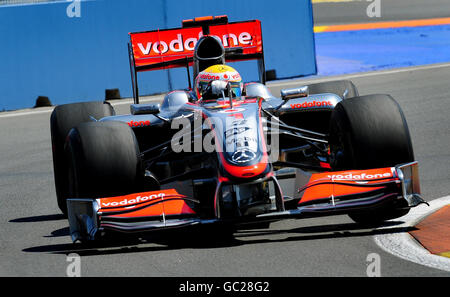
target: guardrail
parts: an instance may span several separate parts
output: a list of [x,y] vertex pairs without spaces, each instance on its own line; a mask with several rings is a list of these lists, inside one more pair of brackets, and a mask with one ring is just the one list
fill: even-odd
[[[130,0],[84,1],[74,0],[68,1],[23,5],[0,6],[0,111],[33,107],[38,96],[47,96],[53,104],[104,99],[106,89],[119,89],[122,97],[132,97],[127,51],[128,32],[177,27],[181,26],[181,20],[204,15],[228,15],[231,22],[258,18],[262,23],[266,68],[273,76],[276,72],[277,78],[304,76],[316,73],[312,10],[310,0],[288,0],[283,2],[254,0],[217,2],[204,0],[194,0],[187,2],[172,0],[149,1],[143,0]],[[145,73],[140,80],[141,95],[165,92],[171,89],[183,88],[187,86],[185,69]],[[246,80],[257,80],[256,65],[252,62],[243,62],[236,66]]]

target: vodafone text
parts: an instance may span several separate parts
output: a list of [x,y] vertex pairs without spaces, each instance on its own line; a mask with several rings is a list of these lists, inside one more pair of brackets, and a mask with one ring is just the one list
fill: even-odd
[[307,102],[294,104],[290,104],[290,107],[294,109],[308,108],[315,107],[326,107],[333,106],[332,102],[328,101],[314,101],[310,102]]
[[393,176],[392,173],[386,172],[387,173],[369,174],[364,173],[358,174],[354,174],[350,173],[346,174],[329,175],[327,176],[331,179],[337,179],[354,180],[373,179],[389,178]]
[[[194,51],[195,46],[198,40],[198,39],[194,37],[188,38],[185,41],[182,34],[177,34],[177,38],[170,41],[165,41],[147,42],[145,45],[141,43],[136,43],[143,55],[149,55],[153,52],[155,54],[163,54],[170,51],[174,53],[188,51]],[[250,45],[252,41],[252,37],[250,33],[246,32],[243,32],[237,35],[232,33],[223,35],[222,38],[218,37],[222,42],[225,47],[229,46]],[[203,35],[200,31],[199,38]]]
[[126,123],[131,127],[135,127],[150,126],[151,122],[149,120],[143,121],[133,121],[133,120],[129,122]]
[[[206,74],[201,74],[198,76],[200,79],[204,79],[209,81],[212,80],[220,80],[221,78],[222,77],[218,74],[219,75],[215,75],[208,73]],[[236,73],[231,75],[231,80],[237,80],[241,79],[241,78],[240,74]],[[224,79],[228,79],[228,75],[226,74],[224,74],[223,77]]]
[[158,193],[160,194],[155,194],[148,196],[138,196],[132,199],[128,199],[126,198],[123,200],[119,202],[103,202],[101,203],[101,207],[118,206],[126,206],[138,203],[143,202],[154,199],[159,198],[163,198],[165,195],[165,193]]

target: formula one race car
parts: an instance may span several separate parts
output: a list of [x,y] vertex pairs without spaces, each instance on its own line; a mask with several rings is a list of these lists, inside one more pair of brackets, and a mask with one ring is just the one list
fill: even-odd
[[[283,219],[342,214],[347,214],[355,221],[362,224],[376,224],[406,214],[410,208],[424,202],[420,196],[418,165],[414,158],[408,127],[399,105],[388,95],[359,96],[357,89],[351,81],[336,81],[313,84],[282,90],[280,98],[274,97],[266,86],[261,26],[258,20],[229,23],[227,16],[194,18],[182,22],[182,28],[134,33],[130,33],[129,54],[134,101],[129,115],[116,115],[111,104],[104,102],[87,102],[56,106],[51,116],[51,131],[55,182],[59,207],[68,217],[72,241],[93,240],[110,231],[132,232],[201,225],[237,227],[247,224],[264,224]],[[139,104],[138,72],[166,68],[187,67],[189,89],[169,92],[160,104]],[[238,72],[225,63],[253,59],[258,61],[260,81],[243,84]],[[195,79],[192,87],[190,66]]]

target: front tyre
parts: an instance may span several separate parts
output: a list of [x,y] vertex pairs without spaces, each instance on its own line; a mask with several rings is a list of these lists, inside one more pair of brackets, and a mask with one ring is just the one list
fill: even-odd
[[77,126],[70,131],[66,144],[66,155],[68,159],[69,167],[68,171],[69,181],[69,192],[71,198],[93,198],[108,197],[128,194],[140,191],[142,189],[143,169],[138,144],[135,135],[129,126],[124,123],[116,122],[91,122],[89,123],[83,123]]
[[[334,170],[363,169],[390,167],[400,164],[414,161],[414,155],[408,127],[403,113],[397,102],[390,95],[367,95],[344,100],[337,105],[332,113],[330,123],[330,162]],[[400,208],[390,205],[374,210],[367,210],[355,212],[348,215],[356,222],[368,225],[377,225],[383,221],[399,217],[408,213],[409,208]]]
[[92,102],[86,102],[66,104],[56,106],[51,115],[50,120],[50,125],[52,149],[54,175],[56,195],[59,208],[65,215],[67,212],[66,200],[69,194],[68,192],[69,182],[67,174],[68,166],[65,156],[64,149],[66,138],[71,128],[83,122],[90,122],[94,119],[97,120],[107,116],[111,116],[115,114],[113,107],[109,103],[97,101]]

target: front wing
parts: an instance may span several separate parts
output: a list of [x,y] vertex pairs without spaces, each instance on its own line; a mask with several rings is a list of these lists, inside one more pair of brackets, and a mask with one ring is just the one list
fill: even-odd
[[[413,207],[425,202],[421,197],[417,161],[392,167],[376,169],[339,171],[312,174],[305,183],[300,180],[305,177],[296,173],[296,195],[285,201],[281,210],[273,211],[258,215],[241,217],[232,220],[233,223],[243,223],[263,221],[273,221],[290,218],[302,218],[316,216],[341,214],[363,209],[376,208],[385,203],[400,202],[403,207]],[[193,205],[199,201],[178,193],[176,189],[170,189],[148,192],[136,193],[123,196],[94,199],[67,199],[70,233],[73,241],[94,240],[99,231],[110,230],[125,232],[137,232],[202,224],[227,223],[230,219],[202,219],[195,213]]]

